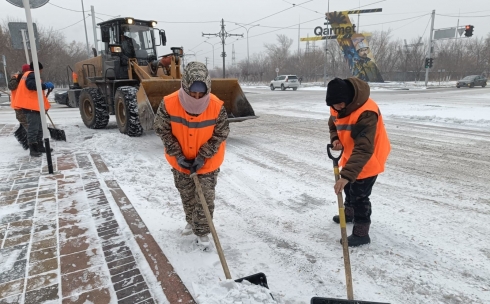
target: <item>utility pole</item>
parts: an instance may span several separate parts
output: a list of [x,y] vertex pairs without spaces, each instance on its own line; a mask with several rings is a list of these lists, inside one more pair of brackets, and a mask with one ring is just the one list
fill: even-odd
[[[433,28],[434,29],[435,10],[432,11],[431,22],[431,26],[429,34],[429,41],[427,53],[427,58],[431,58],[432,50]],[[429,67],[426,68],[425,83],[426,88],[428,84],[429,72]]]
[[235,53],[234,44],[232,44],[232,67],[235,67],[236,65],[236,60]]
[[221,39],[222,47],[222,52],[221,56],[223,59],[223,78],[226,78],[225,73],[225,59],[226,55],[225,48],[225,42],[226,38],[232,36],[236,36],[243,37],[243,34],[230,34],[226,32],[224,23],[224,19],[222,19],[221,24],[221,31],[217,33],[213,34],[208,34],[202,33],[202,36],[215,36],[220,38]]
[[97,27],[95,18],[95,13],[94,6],[91,6],[91,12],[92,20],[93,30],[94,42],[94,46],[96,50],[96,51],[98,55],[98,48],[97,31]]
[[[328,60],[327,62],[328,48],[328,39],[326,39],[325,42],[325,50],[324,73],[324,87],[328,86],[327,85],[327,68]],[[328,20],[327,29],[328,34],[329,32],[329,26],[330,22]],[[328,0],[327,15],[329,14],[329,0]]]
[[30,62],[28,50],[27,43],[26,32],[28,32],[24,29],[21,29],[21,33],[23,41],[24,48],[25,52],[26,59],[26,63],[29,64]]
[[205,57],[205,64],[207,68],[208,65],[208,57]]
[[81,0],[82,8],[83,18],[85,31],[86,41],[87,53],[89,59],[90,57],[90,52],[88,38],[86,23],[85,15],[84,6],[83,0]]
[[7,88],[8,86],[8,79],[9,79],[7,75],[6,68],[6,59],[5,55],[2,55],[3,61],[4,70],[4,74],[6,85]]

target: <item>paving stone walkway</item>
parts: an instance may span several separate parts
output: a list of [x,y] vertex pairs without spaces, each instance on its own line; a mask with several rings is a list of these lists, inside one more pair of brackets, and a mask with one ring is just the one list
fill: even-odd
[[[28,304],[51,303],[196,303],[157,244],[116,180],[104,180],[103,174],[109,171],[99,155],[82,151],[55,151],[52,155],[54,174],[49,174],[45,155],[41,158],[32,158],[19,146],[19,155],[14,163],[0,163],[0,303],[23,303]],[[17,125],[0,125],[0,137],[11,136]]]

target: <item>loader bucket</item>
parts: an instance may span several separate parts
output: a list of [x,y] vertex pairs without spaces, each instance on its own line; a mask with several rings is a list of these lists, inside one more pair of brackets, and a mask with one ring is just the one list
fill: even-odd
[[[141,84],[137,93],[138,111],[141,124],[144,130],[152,130],[155,114],[164,96],[168,95],[180,89],[181,83],[181,79],[165,79],[153,78],[141,80]],[[223,101],[228,114],[228,118],[230,122],[239,122],[244,120],[257,118],[251,106],[241,88],[237,79],[212,79],[211,89],[211,93],[215,95]]]

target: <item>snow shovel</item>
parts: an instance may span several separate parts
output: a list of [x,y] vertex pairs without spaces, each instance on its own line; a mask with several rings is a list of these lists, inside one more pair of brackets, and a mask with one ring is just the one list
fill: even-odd
[[[56,129],[56,128],[52,120],[47,112],[46,111],[46,116],[48,117],[50,121],[53,126],[53,128],[48,127],[48,130],[50,134],[50,136],[53,140],[62,141],[60,140],[66,141],[66,136],[64,131],[60,129]],[[46,99],[52,91],[52,89],[49,89],[46,95]]]
[[53,128],[48,127],[48,130],[52,139],[54,140],[61,141],[61,140],[66,141],[66,136],[64,130],[58,129],[56,129],[56,128],[48,113],[46,113],[46,115],[49,119],[51,123],[53,126]]
[[27,137],[27,132],[24,127],[20,124],[18,129],[14,132],[14,136],[17,140],[22,146],[24,150],[27,150],[29,147]]
[[[313,304],[383,304],[387,304],[389,303],[372,302],[368,302],[364,301],[354,300],[353,294],[353,290],[351,269],[349,253],[348,248],[348,242],[346,228],[346,224],[343,201],[342,192],[340,192],[337,196],[339,210],[339,214],[341,233],[343,252],[344,263],[346,279],[347,291],[347,296],[348,300],[340,299],[313,297],[310,303]],[[340,179],[339,168],[339,161],[343,153],[343,149],[341,150],[339,155],[336,157],[332,155],[331,151],[333,148],[333,144],[328,144],[327,149],[328,157],[333,160],[334,173],[336,182]]]
[[[220,243],[208,206],[202,190],[202,188],[198,178],[198,174],[196,172],[195,167],[190,167],[191,175],[190,175],[194,182],[202,205],[208,222],[219,257],[226,279],[232,279],[224,254],[223,250]],[[249,281],[251,284],[258,285],[264,287],[268,289],[267,279],[265,274],[261,273],[257,273],[250,276],[244,277],[234,281],[239,283],[245,280]]]

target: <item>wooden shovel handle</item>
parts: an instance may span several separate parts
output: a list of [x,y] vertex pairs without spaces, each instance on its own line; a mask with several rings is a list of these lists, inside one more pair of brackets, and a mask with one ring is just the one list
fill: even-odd
[[203,193],[201,185],[199,181],[197,173],[193,172],[192,171],[191,176],[192,180],[193,179],[202,205],[213,237],[214,242],[218,252],[219,257],[226,279],[231,279],[231,275],[225,258],[224,253],[219,240],[207,203]]

